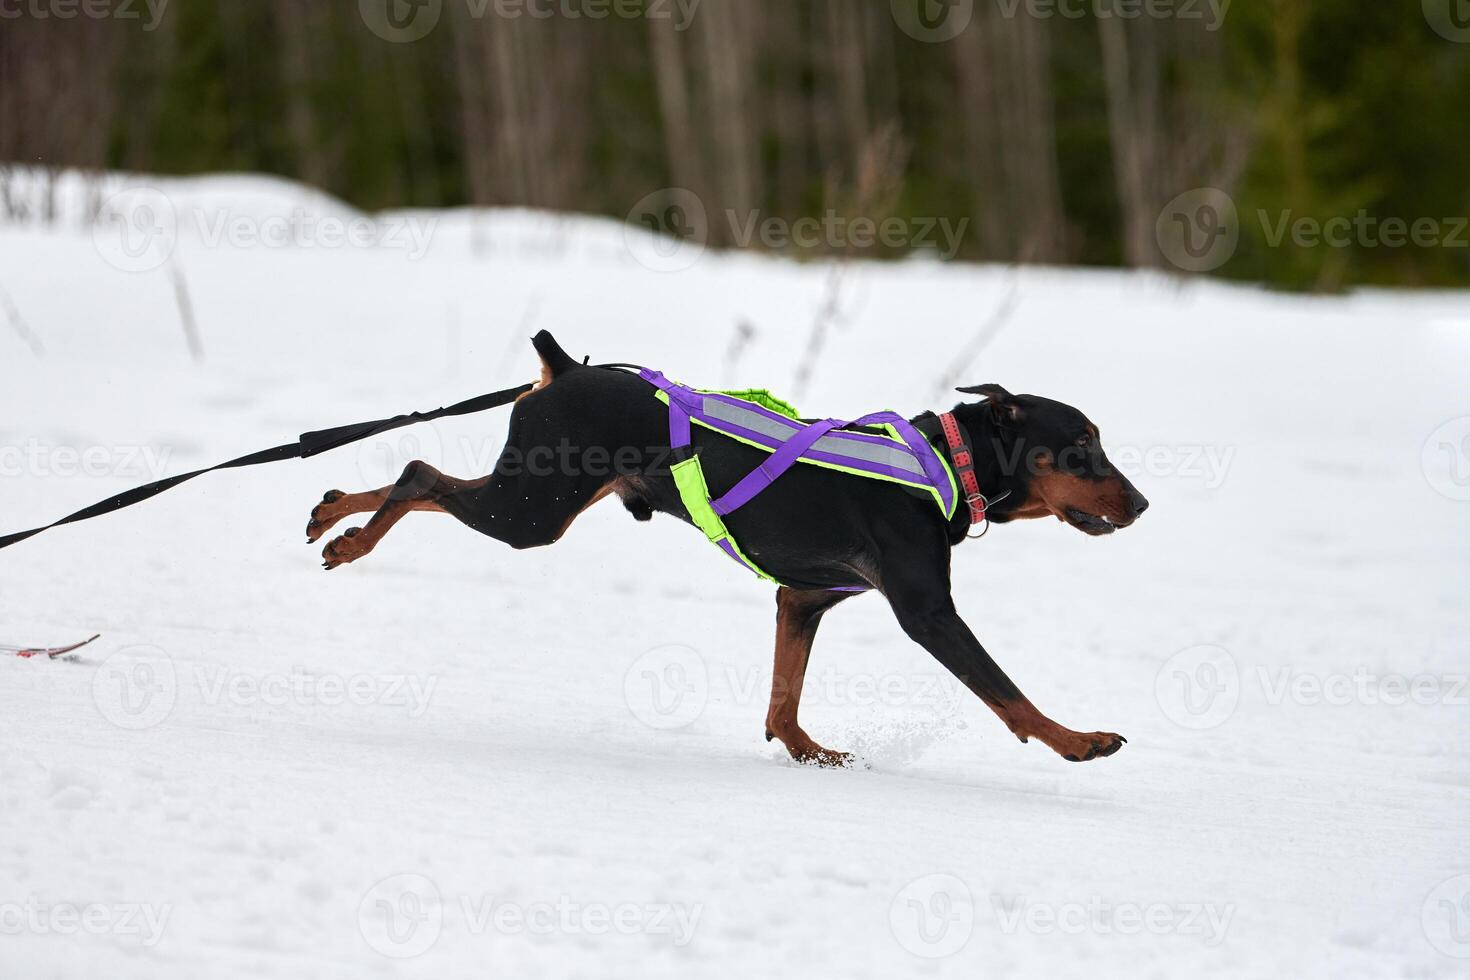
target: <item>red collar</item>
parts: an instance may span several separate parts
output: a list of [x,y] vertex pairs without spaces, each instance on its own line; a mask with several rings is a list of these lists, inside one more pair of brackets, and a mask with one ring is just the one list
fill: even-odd
[[938,416],[947,444],[951,460],[970,508],[972,525],[983,524],[987,519],[986,512],[987,500],[981,492],[974,468],[973,452],[959,423],[953,413],[945,413]]

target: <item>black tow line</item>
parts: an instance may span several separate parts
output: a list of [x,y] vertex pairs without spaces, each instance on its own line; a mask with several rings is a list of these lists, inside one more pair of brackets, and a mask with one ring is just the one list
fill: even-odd
[[294,459],[306,459],[387,431],[442,418],[476,414],[509,404],[535,387],[532,383],[520,386],[480,396],[449,407],[422,413],[417,412],[385,420],[361,423],[305,433],[297,441],[254,453],[207,468],[175,476],[140,487],[102,501],[46,526],[26,531],[0,536],[0,550],[56,527],[88,520],[137,504],[202,475],[219,470],[239,468]]

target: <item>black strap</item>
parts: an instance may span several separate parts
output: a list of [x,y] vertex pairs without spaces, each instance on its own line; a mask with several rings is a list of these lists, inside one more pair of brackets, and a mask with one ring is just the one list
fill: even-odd
[[218,465],[172,477],[130,490],[93,505],[46,526],[0,537],[0,550],[56,527],[95,518],[141,502],[204,474],[220,470],[238,468],[299,458],[309,458],[387,431],[442,418],[475,414],[511,403],[535,386],[529,383],[517,387],[477,397],[452,406],[423,413],[413,413],[388,419],[305,433],[296,442],[253,453]]

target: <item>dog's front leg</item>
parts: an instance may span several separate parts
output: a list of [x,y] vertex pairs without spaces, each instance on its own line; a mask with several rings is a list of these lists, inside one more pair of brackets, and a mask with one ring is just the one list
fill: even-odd
[[767,739],[779,738],[795,761],[828,766],[846,766],[850,761],[849,755],[824,748],[809,737],[798,724],[799,704],[812,644],[823,613],[852,593],[821,591],[799,591],[783,587],[777,593],[777,628],[771,697],[766,724]]
[[1082,733],[1070,730],[1046,717],[1030,702],[988,654],[956,611],[946,582],[930,584],[928,589],[909,586],[890,587],[885,581],[885,592],[905,632],[925,649],[989,706],[1023,743],[1035,737],[1069,761],[1079,762],[1112,755],[1127,741],[1122,736],[1107,732]]

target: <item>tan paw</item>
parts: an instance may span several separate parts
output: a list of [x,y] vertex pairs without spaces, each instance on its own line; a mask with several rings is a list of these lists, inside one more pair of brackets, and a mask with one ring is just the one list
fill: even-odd
[[359,559],[370,552],[371,548],[361,537],[362,528],[352,528],[330,542],[323,550],[324,568],[330,570]]
[[313,543],[319,539],[347,514],[343,509],[336,506],[347,494],[339,490],[333,490],[325,494],[322,501],[313,510],[306,531],[308,542]]

